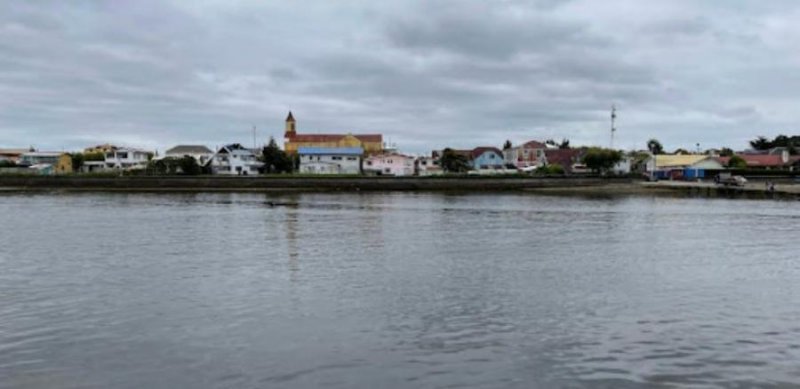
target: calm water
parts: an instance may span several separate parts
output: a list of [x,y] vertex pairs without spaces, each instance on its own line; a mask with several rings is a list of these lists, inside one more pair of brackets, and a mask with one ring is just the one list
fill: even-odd
[[[0,386],[4,388],[418,388],[461,387],[490,388],[571,387],[800,387],[800,204],[787,202],[646,198],[595,199],[505,195],[377,194],[304,194],[300,195],[214,194],[160,195],[134,194],[0,194]],[[266,201],[297,203],[293,206],[270,207]]]

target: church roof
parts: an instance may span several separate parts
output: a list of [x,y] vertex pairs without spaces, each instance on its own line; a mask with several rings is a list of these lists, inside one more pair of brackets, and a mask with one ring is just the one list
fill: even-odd
[[[303,142],[309,143],[320,142],[336,142],[347,136],[346,134],[297,134],[290,138],[292,142],[304,143]],[[362,134],[358,135],[354,134],[352,136],[362,142],[382,142],[382,134]]]

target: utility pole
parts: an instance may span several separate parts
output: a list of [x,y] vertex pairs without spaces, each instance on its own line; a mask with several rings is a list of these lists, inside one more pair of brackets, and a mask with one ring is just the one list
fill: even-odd
[[610,148],[614,150],[614,137],[616,130],[615,124],[616,118],[616,108],[614,104],[612,104],[611,115],[611,125],[610,144]]
[[252,128],[253,136],[253,147],[254,151],[257,147],[256,140],[256,127],[254,124]]

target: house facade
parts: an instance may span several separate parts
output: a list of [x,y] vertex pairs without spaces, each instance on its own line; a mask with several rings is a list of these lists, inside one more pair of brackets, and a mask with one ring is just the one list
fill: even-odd
[[21,156],[26,153],[33,151],[29,149],[0,149],[0,161],[9,161],[14,163],[18,162]]
[[[60,152],[28,152],[21,155],[18,162],[21,165],[40,168],[44,171],[54,174],[67,174],[73,172],[72,158],[69,154]],[[47,169],[44,165],[50,165],[51,168]]]
[[287,154],[293,155],[298,154],[299,148],[360,148],[364,150],[364,154],[370,155],[383,153],[384,146],[382,134],[298,134],[296,130],[296,121],[290,111],[285,121],[284,150]]
[[546,144],[536,141],[529,141],[519,146],[513,147],[503,150],[503,156],[505,164],[514,166],[518,168],[536,167],[541,166],[547,162],[543,161],[545,157],[544,152],[549,149]]
[[199,165],[203,166],[214,156],[214,152],[205,146],[201,145],[178,145],[165,151],[164,158],[181,158],[185,156],[189,156],[195,159]]
[[109,169],[120,169],[124,170],[137,169],[144,169],[149,161],[152,154],[146,151],[130,148],[115,147],[109,151],[105,152],[105,167]]
[[244,176],[253,175],[257,175],[264,164],[257,160],[257,156],[249,149],[244,147],[240,144],[231,144],[222,147],[207,161],[205,165],[210,167],[212,174],[219,175]]
[[396,153],[383,154],[373,155],[364,159],[363,170],[365,174],[376,175],[399,176],[410,176],[415,174],[415,161],[414,157]]
[[477,147],[471,151],[471,161],[472,169],[477,171],[498,170],[505,170],[505,163],[503,153],[500,149],[493,147]]
[[415,175],[422,176],[435,176],[445,174],[439,162],[438,158],[432,157],[428,157],[424,156],[416,159],[415,164]]
[[300,161],[299,172],[305,174],[361,174],[361,156],[365,153],[363,149],[359,147],[339,148],[301,147],[297,151]]

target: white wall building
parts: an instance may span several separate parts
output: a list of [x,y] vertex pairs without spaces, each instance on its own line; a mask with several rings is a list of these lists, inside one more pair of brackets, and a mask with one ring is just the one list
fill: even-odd
[[414,157],[409,156],[397,153],[387,153],[367,157],[364,161],[363,166],[363,170],[365,174],[395,176],[409,176],[413,175],[415,170]]
[[422,156],[415,161],[416,175],[421,176],[430,176],[443,175],[445,171],[441,168],[438,158]]
[[263,167],[263,163],[259,162],[252,150],[246,148],[239,144],[232,144],[221,147],[207,162],[210,165],[212,174],[241,176],[252,175],[258,175],[259,169]]
[[132,169],[144,169],[149,161],[151,153],[145,151],[129,148],[116,148],[105,153],[105,167],[109,169],[121,169],[125,170]]
[[360,174],[361,170],[361,157],[363,154],[363,149],[359,147],[351,148],[331,148],[309,147],[299,147],[298,152],[300,160],[299,172],[307,174]]

